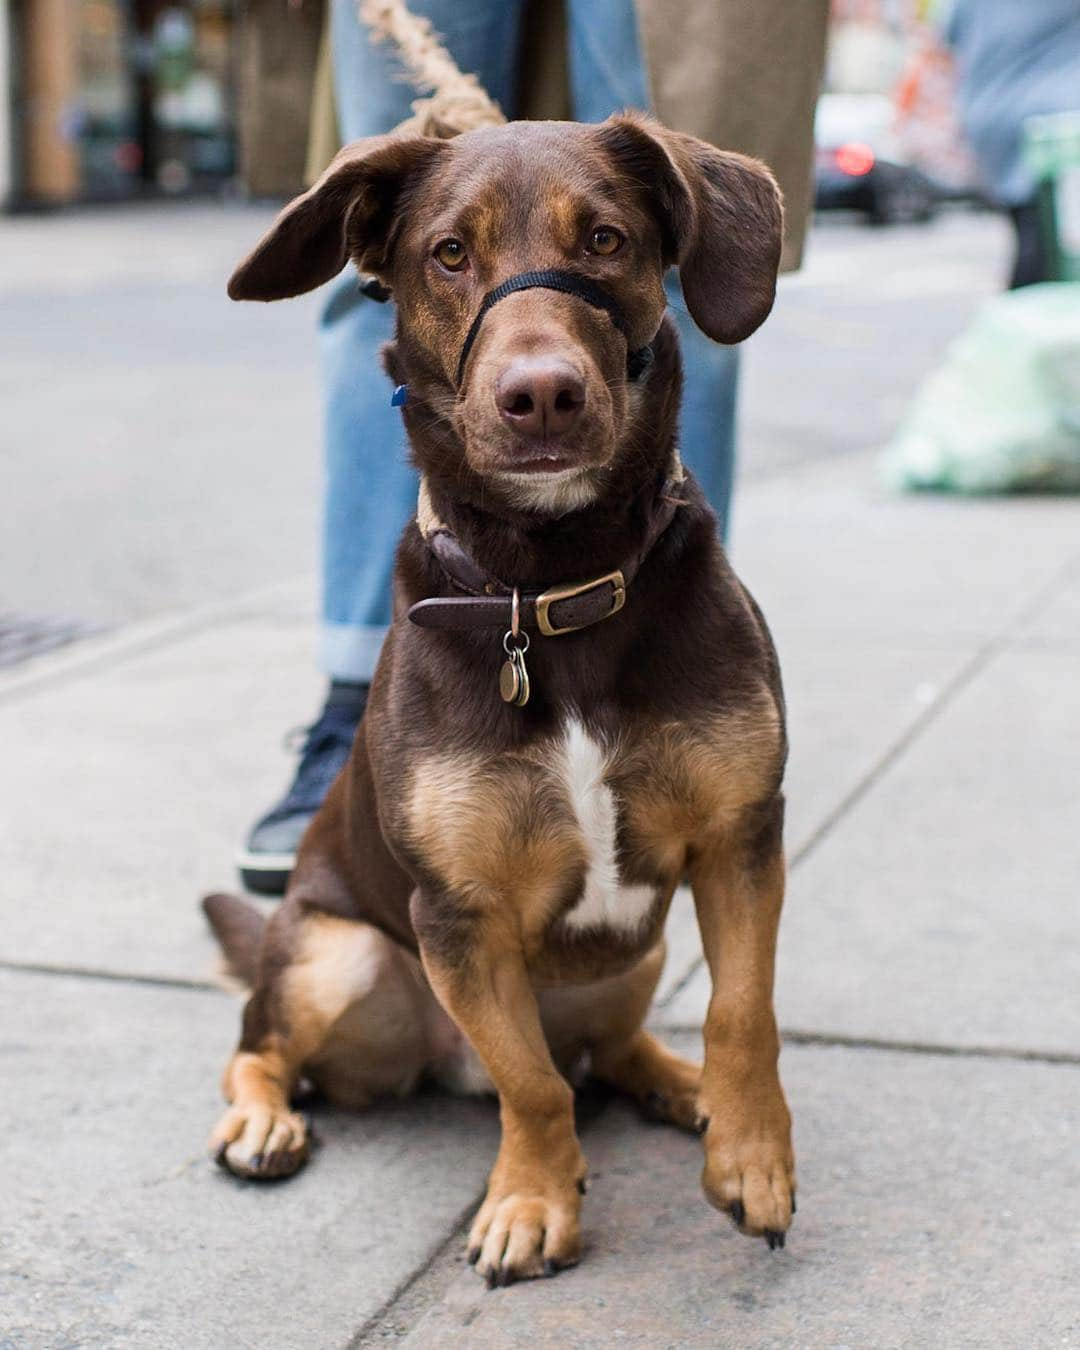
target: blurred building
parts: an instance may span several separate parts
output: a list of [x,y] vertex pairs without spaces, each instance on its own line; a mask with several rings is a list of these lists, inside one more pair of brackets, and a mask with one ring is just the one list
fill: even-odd
[[947,0],[831,0],[831,19],[825,92],[856,102],[864,99],[870,117],[888,99],[890,136],[903,161],[923,170],[942,189],[962,193],[974,183],[975,173],[970,153],[960,131],[956,113],[953,61],[945,43],[943,25],[950,7]]
[[216,191],[234,183],[257,194],[288,194],[299,185],[307,120],[307,104],[323,10],[319,0],[21,0],[0,0],[0,203],[15,207]]

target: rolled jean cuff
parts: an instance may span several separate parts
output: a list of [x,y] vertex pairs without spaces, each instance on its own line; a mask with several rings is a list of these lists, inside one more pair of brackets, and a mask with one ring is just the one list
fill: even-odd
[[357,682],[371,682],[387,630],[387,626],[359,626],[324,622],[320,627],[318,643],[318,666],[329,678]]

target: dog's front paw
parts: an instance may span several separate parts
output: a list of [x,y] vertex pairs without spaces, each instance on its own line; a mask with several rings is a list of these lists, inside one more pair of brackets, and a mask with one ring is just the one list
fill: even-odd
[[238,1177],[253,1179],[280,1179],[295,1173],[306,1161],[309,1150],[309,1132],[303,1117],[287,1110],[278,1110],[259,1103],[231,1106],[217,1126],[209,1141],[209,1151],[218,1164]]
[[714,1114],[708,1121],[705,1134],[705,1164],[702,1176],[702,1186],[709,1201],[717,1208],[729,1214],[739,1230],[749,1236],[764,1237],[771,1249],[782,1247],[795,1210],[795,1183],[794,1160],[790,1139],[790,1119],[781,1098],[776,1118],[766,1122],[735,1119]]
[[527,1188],[507,1192],[493,1181],[471,1229],[468,1245],[468,1258],[490,1287],[510,1284],[517,1280],[554,1275],[558,1270],[576,1263],[580,1256],[579,1197],[585,1188],[583,1180],[568,1191],[539,1186],[534,1194]]

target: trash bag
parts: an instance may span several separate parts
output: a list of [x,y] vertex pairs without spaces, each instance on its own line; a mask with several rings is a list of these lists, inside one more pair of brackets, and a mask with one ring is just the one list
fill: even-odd
[[986,303],[971,326],[947,350],[942,366],[925,381],[883,458],[886,481],[898,488],[981,493],[1080,491],[1080,283],[1053,282],[1009,292]]

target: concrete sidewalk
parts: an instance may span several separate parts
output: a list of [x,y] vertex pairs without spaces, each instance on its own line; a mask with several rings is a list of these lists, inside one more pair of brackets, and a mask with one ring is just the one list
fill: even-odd
[[[260,1189],[225,1177],[204,1158],[203,1141],[219,1110],[218,1077],[237,1030],[238,1001],[214,985],[214,951],[194,902],[203,889],[232,883],[232,850],[254,806],[273,794],[288,771],[266,748],[319,697],[310,657],[310,589],[303,583],[77,647],[0,680],[0,820],[4,1098],[0,1346],[328,1347],[402,1340],[418,1346],[1062,1347],[1080,1345],[1080,1121],[1080,502],[893,499],[878,490],[868,458],[855,456],[749,484],[740,498],[738,567],[769,615],[781,653],[791,707],[790,884],[778,976],[785,1077],[796,1120],[800,1211],[784,1253],[739,1238],[700,1196],[698,1141],[644,1123],[621,1103],[589,1098],[581,1105],[592,1183],[584,1212],[587,1259],[559,1279],[487,1293],[463,1261],[464,1232],[496,1146],[495,1106],[430,1094],[358,1117],[318,1110],[322,1149],[294,1182]],[[692,919],[685,903],[672,916],[672,956],[654,1021],[687,1051],[696,1049],[706,992]]]

